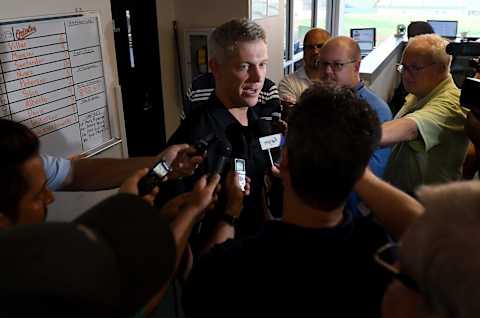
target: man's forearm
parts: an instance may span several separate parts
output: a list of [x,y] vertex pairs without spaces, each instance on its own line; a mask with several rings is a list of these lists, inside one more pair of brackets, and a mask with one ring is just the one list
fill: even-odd
[[400,142],[407,141],[415,139],[418,135],[417,125],[413,119],[407,118],[401,118],[397,119],[383,123],[382,128],[382,137],[380,142],[380,146],[386,146],[396,144]]
[[[188,238],[190,234],[195,223],[196,214],[189,211],[183,211],[179,216],[170,223],[170,228],[175,242],[176,248],[175,273],[179,270],[180,262],[181,262],[188,243]],[[150,315],[161,301],[167,289],[170,284],[165,284],[160,290],[147,304],[144,309],[145,314]],[[186,273],[181,274],[187,276],[190,270],[190,266],[187,266]],[[172,275],[173,278],[176,275]],[[190,260],[186,261],[189,262]]]
[[190,235],[198,217],[198,213],[191,209],[187,209],[184,211],[170,223],[170,228],[175,241],[177,254],[176,259],[176,264],[175,268],[177,268],[181,260],[184,251],[188,243],[188,239]]
[[416,200],[410,196],[373,175],[368,169],[355,186],[355,190],[360,196],[364,202],[374,213],[377,218],[385,227],[390,234],[399,239],[407,228],[423,213],[423,206]]
[[71,171],[62,186],[60,190],[93,191],[116,188],[129,176],[135,171],[142,168],[150,168],[155,162],[157,158],[153,157],[140,157],[125,159],[117,159],[105,158],[87,159],[73,160],[72,163]]

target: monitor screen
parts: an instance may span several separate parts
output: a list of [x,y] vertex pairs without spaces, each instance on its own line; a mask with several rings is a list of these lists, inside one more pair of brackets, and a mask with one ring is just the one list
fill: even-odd
[[435,33],[441,36],[450,38],[454,38],[458,35],[457,34],[458,21],[450,20],[427,20],[427,21],[432,27]]
[[373,43],[371,42],[360,42],[358,43],[361,51],[366,51],[371,50],[369,51],[373,50]]
[[350,34],[351,38],[355,40],[359,45],[362,54],[372,51],[375,45],[376,37],[376,29],[374,28],[357,28],[353,29],[350,29]]

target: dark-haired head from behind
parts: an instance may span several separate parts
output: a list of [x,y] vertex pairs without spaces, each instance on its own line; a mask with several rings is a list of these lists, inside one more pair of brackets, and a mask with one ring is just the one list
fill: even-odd
[[355,183],[362,174],[381,137],[381,127],[376,114],[365,101],[358,98],[350,89],[328,86],[314,85],[303,93],[290,118],[287,138],[288,166],[292,187],[296,194],[304,203],[313,208],[325,211],[331,211],[343,204]]
[[407,32],[407,36],[409,39],[418,35],[427,34],[431,34],[435,33],[432,26],[427,22],[423,21],[413,21],[408,25]]
[[10,120],[0,119],[0,207],[0,212],[14,223],[17,219],[18,205],[21,199],[27,191],[29,186],[22,168],[25,162],[37,156],[39,151],[39,142],[38,138],[32,131],[22,124]]

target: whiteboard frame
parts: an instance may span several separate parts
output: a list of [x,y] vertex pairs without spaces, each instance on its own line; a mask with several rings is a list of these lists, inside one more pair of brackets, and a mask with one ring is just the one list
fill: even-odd
[[[96,147],[78,154],[71,154],[77,157],[92,157],[116,145],[121,144],[126,145],[120,135],[125,135],[125,131],[121,128],[123,120],[119,118],[123,113],[123,106],[121,102],[121,99],[116,96],[121,90],[119,85],[115,82],[110,73],[105,71],[105,57],[108,57],[107,51],[105,47],[105,41],[102,22],[99,11],[81,11],[79,10],[71,13],[65,13],[44,15],[21,17],[14,18],[0,19],[0,25],[15,24],[26,22],[44,21],[60,19],[65,19],[79,17],[92,17],[96,18],[97,24],[97,29],[102,57],[102,67],[104,76],[105,93],[107,102],[106,109],[108,113],[108,121],[111,138]],[[123,147],[123,155],[126,156],[127,150]],[[118,106],[122,108],[122,111],[117,110]],[[114,113],[118,115],[116,119]],[[115,103],[117,107],[113,107]]]

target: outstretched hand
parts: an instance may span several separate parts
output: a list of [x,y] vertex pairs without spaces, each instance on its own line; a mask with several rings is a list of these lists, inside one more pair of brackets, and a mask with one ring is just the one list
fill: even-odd
[[250,183],[250,178],[246,177],[245,191],[242,191],[240,186],[238,173],[232,171],[232,172],[228,173],[225,183],[226,205],[226,210],[234,216],[239,216],[243,207],[243,201],[244,197],[249,195],[251,190]]
[[274,164],[271,168],[271,172],[273,176],[277,177],[281,177],[281,174],[280,169],[278,164]]
[[[124,181],[121,185],[119,191],[121,193],[128,193],[136,195],[140,195],[139,194],[138,184],[141,178],[145,176],[148,172],[148,168],[144,168],[136,171],[135,173],[126,179]],[[154,205],[155,198],[159,191],[159,187],[154,187],[151,192],[143,196],[142,195],[142,199],[152,206]]]
[[177,217],[180,213],[184,212],[193,213],[197,222],[203,217],[204,213],[216,200],[216,190],[220,179],[220,175],[216,175],[207,180],[207,176],[204,176],[198,180],[194,187],[193,191],[181,194],[166,203],[162,208],[162,212],[167,218],[171,220]]
[[158,156],[163,159],[168,163],[173,170],[167,175],[167,179],[171,180],[176,178],[189,176],[193,175],[194,171],[203,160],[203,156],[195,155],[195,148],[187,144],[180,144],[169,146]]
[[192,192],[192,199],[190,205],[195,208],[203,211],[210,208],[212,204],[214,204],[217,199],[217,195],[220,179],[220,175],[216,174],[208,178],[207,175],[202,176],[196,183]]

